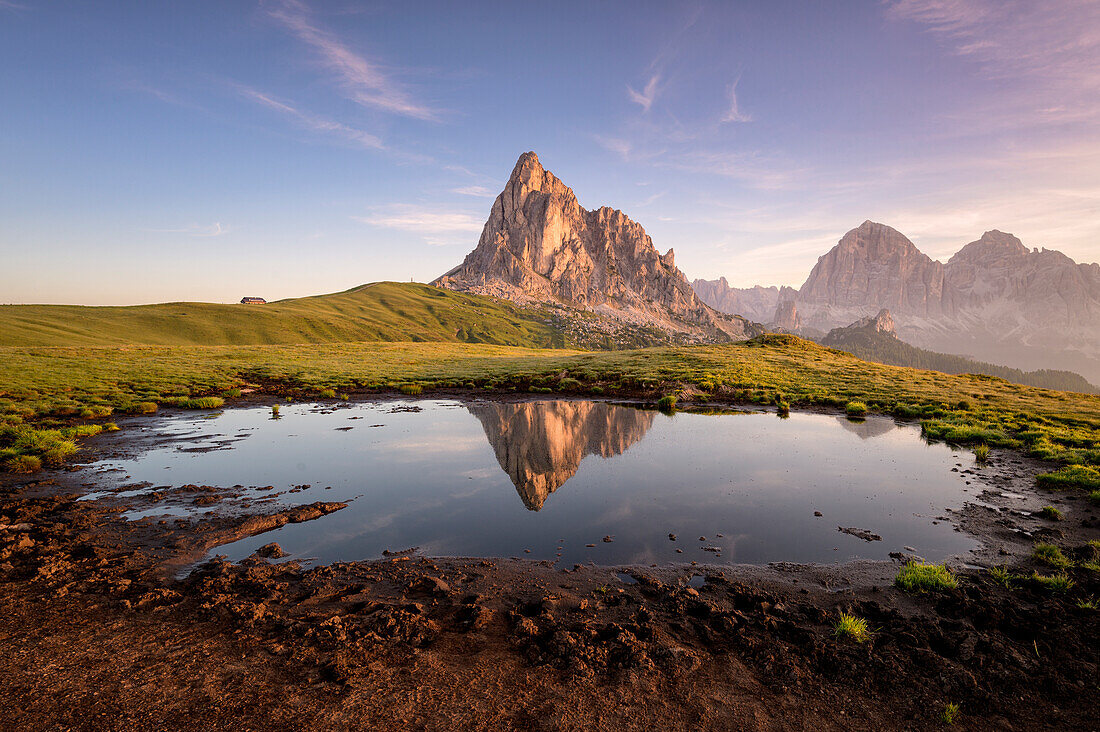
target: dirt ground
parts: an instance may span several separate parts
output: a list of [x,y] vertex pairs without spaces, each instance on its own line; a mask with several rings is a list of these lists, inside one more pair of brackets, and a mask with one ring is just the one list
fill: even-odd
[[[609,729],[942,729],[945,704],[960,705],[955,725],[964,729],[1095,729],[1100,715],[1100,613],[1077,605],[1100,594],[1098,573],[1077,567],[1067,570],[1074,587],[1057,593],[1023,577],[1005,588],[978,565],[1007,567],[1020,575],[1053,572],[1029,558],[1033,541],[1052,540],[1077,562],[1095,561],[1088,540],[1100,539],[1096,507],[1071,495],[1035,493],[1033,475],[1041,466],[1009,453],[997,453],[980,502],[947,518],[982,540],[983,549],[957,566],[959,589],[910,596],[891,586],[903,558],[834,566],[608,568],[493,559],[435,559],[406,552],[377,560],[313,567],[282,559],[277,544],[236,565],[215,559],[181,573],[216,545],[293,522],[319,520],[345,504],[323,502],[288,509],[277,501],[248,502],[231,489],[197,486],[164,491],[157,501],[215,505],[219,510],[198,519],[125,521],[122,512],[149,506],[149,496],[116,496],[82,502],[78,471],[0,482],[0,697],[5,700],[0,729]],[[865,644],[834,636],[833,627],[842,609],[869,620],[873,633]],[[1066,519],[1055,523],[1030,514],[1043,503],[1062,507]],[[1000,496],[1004,492],[1029,495],[1028,511]]]

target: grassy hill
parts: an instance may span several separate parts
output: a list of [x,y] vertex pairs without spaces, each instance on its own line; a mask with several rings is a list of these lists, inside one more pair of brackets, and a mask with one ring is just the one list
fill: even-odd
[[338,293],[278,301],[265,305],[216,304],[188,302],[119,307],[96,307],[61,305],[0,305],[0,346],[227,345],[266,345],[376,341],[420,341],[480,343],[535,347],[561,347],[566,338],[538,312],[521,310],[504,301],[413,283],[380,282]]
[[894,335],[877,331],[872,327],[848,327],[831,330],[820,342],[824,345],[845,351],[865,360],[884,364],[939,371],[948,374],[980,374],[998,377],[1014,383],[1043,388],[1091,394],[1097,393],[1098,389],[1079,374],[1071,371],[1044,369],[1027,372],[1014,368],[973,360],[965,357],[935,352],[916,347],[902,341]]

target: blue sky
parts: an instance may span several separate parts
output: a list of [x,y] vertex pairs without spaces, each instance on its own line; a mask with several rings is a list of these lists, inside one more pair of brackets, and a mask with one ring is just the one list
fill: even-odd
[[1100,3],[1084,0],[855,0],[819,2],[370,2],[283,0],[178,3],[0,0],[0,302],[138,303],[171,300],[232,301],[253,293],[270,299],[334,291],[381,279],[428,281],[456,264],[475,245],[487,212],[521,152],[532,149],[591,208],[610,204],[642,223],[663,252],[671,246],[688,278],[725,276],[734,284],[800,284],[818,257],[848,230],[868,218],[893,225],[932,257],[943,259],[991,227],[1016,233],[1027,245],[1061,249],[1080,262],[1100,260]]

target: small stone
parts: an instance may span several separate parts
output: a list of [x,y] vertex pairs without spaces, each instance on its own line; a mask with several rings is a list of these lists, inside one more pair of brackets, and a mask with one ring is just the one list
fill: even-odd
[[287,556],[287,552],[282,549],[278,543],[272,542],[261,547],[255,551],[255,555],[264,558],[279,558]]
[[431,592],[435,594],[446,594],[450,592],[450,588],[449,584],[440,578],[430,575],[426,575],[415,583],[415,588],[421,590]]

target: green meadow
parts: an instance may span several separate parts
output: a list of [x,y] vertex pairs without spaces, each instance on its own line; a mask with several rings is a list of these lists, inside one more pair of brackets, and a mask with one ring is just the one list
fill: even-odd
[[[735,403],[851,410],[854,403],[870,412],[920,420],[926,437],[961,444],[1018,449],[1034,456],[1086,468],[1059,487],[1073,488],[1079,473],[1090,479],[1100,461],[1100,397],[1034,388],[982,375],[956,375],[877,364],[791,336],[769,335],[734,344],[600,351],[542,348],[561,336],[540,318],[495,300],[418,285],[383,283],[332,295],[260,306],[187,304],[115,308],[71,308],[59,306],[8,306],[0,311],[0,459],[9,469],[30,471],[39,463],[60,463],[78,450],[79,440],[120,413],[151,413],[161,406],[212,408],[231,403],[249,390],[286,399],[332,398],[333,394],[400,391],[430,395],[435,389],[642,397],[653,401],[671,395],[680,409],[709,398]],[[493,337],[500,343],[468,342]]]
[[278,301],[264,305],[217,304],[188,302],[118,307],[98,307],[59,305],[0,305],[0,346],[217,345],[248,345],[375,341],[422,341],[487,343],[507,345],[549,347],[560,343],[562,337],[547,323],[548,317],[539,311],[519,309],[507,302],[415,283],[382,282],[360,286],[344,292]]

